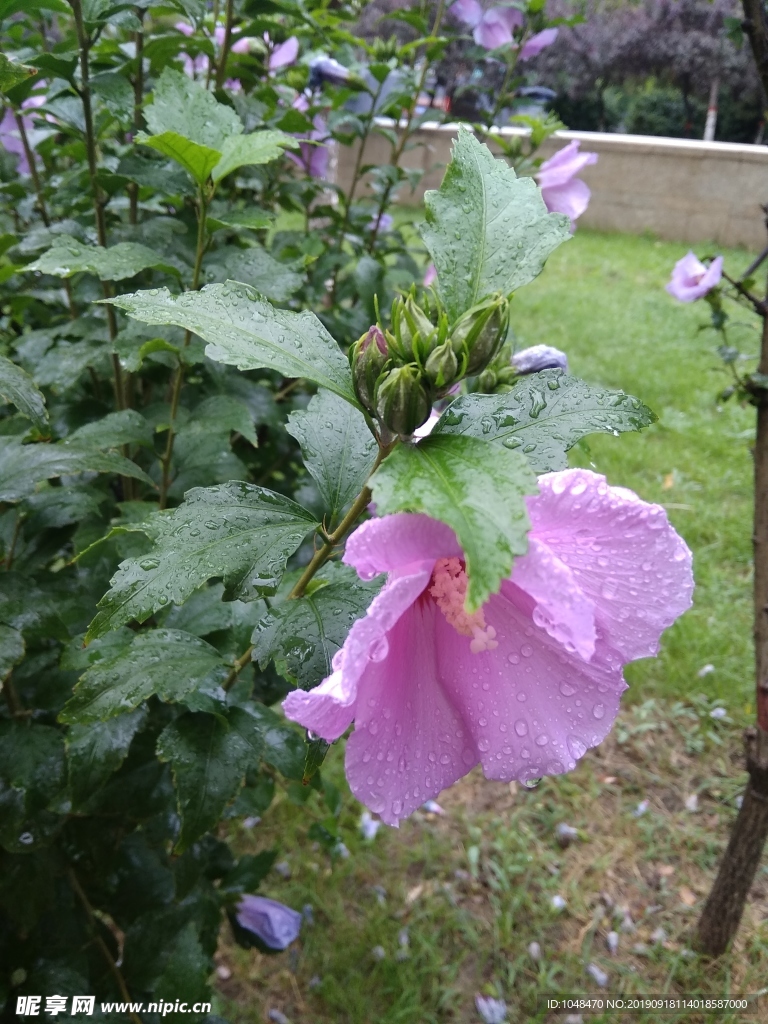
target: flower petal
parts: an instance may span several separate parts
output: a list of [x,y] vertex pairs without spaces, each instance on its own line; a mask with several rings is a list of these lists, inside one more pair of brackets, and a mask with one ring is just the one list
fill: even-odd
[[594,603],[582,591],[574,574],[554,553],[550,548],[533,537],[529,537],[528,553],[515,561],[512,581],[534,599],[536,606],[533,612],[533,620],[568,649],[574,650],[587,662],[594,654],[596,638]]
[[474,29],[473,36],[476,43],[486,49],[493,50],[501,47],[510,45],[513,41],[510,23],[503,10],[498,8],[493,8],[485,13]]
[[355,729],[346,746],[346,772],[353,794],[388,824],[393,825],[467,773],[478,761],[477,751],[459,714],[437,680],[435,638],[436,619],[445,624],[445,620],[432,601],[419,601],[403,615],[389,633],[389,649],[385,660],[370,666],[360,684]]
[[429,563],[429,572],[438,558],[462,555],[462,550],[451,528],[425,515],[409,513],[397,513],[369,520],[356,529],[349,538],[343,559],[346,564],[352,565],[363,579],[371,579],[380,573],[404,570],[408,567]]
[[543,543],[572,570],[582,592],[594,602],[598,632],[625,662],[657,653],[661,633],[692,605],[693,580],[690,549],[670,524],[663,507],[647,503],[625,488],[610,487],[603,476],[584,469],[574,469],[539,477],[540,495],[527,499],[532,525],[531,537]]
[[287,717],[316,733],[328,742],[338,739],[350,725],[357,712],[359,685],[364,674],[375,673],[374,666],[386,659],[389,648],[388,633],[404,613],[417,599],[430,581],[432,567],[430,563],[429,568],[408,576],[402,576],[388,582],[372,602],[365,616],[354,623],[341,650],[333,658],[333,673],[311,691],[294,690],[283,700],[283,708]]
[[609,665],[609,654],[599,642],[595,662],[587,663],[574,654],[569,654],[541,628],[533,626],[531,616],[533,601],[509,582],[483,608],[486,624],[496,629],[496,649],[471,655],[467,638],[458,636],[447,624],[438,626],[436,637],[440,678],[475,739],[486,778],[527,783],[544,775],[559,774],[574,768],[577,760],[607,735],[619,710],[620,696],[626,687],[619,667]]
[[519,58],[520,61],[525,61],[536,56],[544,49],[556,41],[559,32],[558,28],[547,28],[529,38],[523,45],[520,51]]
[[588,165],[596,164],[599,154],[592,152],[579,153],[580,140],[573,140],[547,160],[543,162],[536,174],[536,178],[542,189],[566,184]]
[[470,27],[475,27],[480,21],[483,16],[483,9],[478,0],[456,0],[449,9],[451,14],[459,20]]
[[574,178],[564,185],[553,187],[542,187],[542,197],[549,212],[554,213],[565,213],[573,222],[586,211],[591,195],[589,187],[580,178]]
[[291,36],[285,41],[274,48],[269,58],[268,66],[270,71],[274,71],[294,63],[298,55],[299,49],[299,42],[296,36]]

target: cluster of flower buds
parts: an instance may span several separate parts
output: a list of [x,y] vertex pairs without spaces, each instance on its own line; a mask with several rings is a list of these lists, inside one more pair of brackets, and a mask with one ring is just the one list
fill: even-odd
[[355,389],[360,402],[391,434],[409,436],[428,419],[434,402],[444,396],[464,377],[481,373],[499,351],[506,337],[509,317],[508,301],[501,295],[490,296],[467,311],[451,326],[446,314],[439,305],[431,306],[428,300],[420,307],[413,292],[407,296],[396,298],[392,306],[391,330],[384,331],[378,326],[372,326],[350,349]]

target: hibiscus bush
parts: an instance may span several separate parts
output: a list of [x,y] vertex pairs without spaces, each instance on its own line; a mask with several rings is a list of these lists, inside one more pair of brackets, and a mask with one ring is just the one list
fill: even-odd
[[[283,949],[299,932],[300,915],[256,894],[277,851],[235,857],[226,842],[228,821],[263,816],[280,786],[300,805],[308,786],[323,795],[328,817],[310,833],[333,857],[341,847],[338,791],[321,773],[326,751],[355,723],[347,748],[348,782],[359,799],[391,825],[479,763],[488,777],[523,781],[567,771],[610,730],[623,688],[622,664],[656,651],[660,634],[691,602],[690,554],[662,511],[586,470],[567,470],[567,451],[588,433],[639,430],[655,419],[640,400],[569,377],[562,354],[547,349],[511,356],[510,301],[570,235],[570,216],[548,210],[542,191],[462,129],[441,189],[428,195],[422,250],[384,217],[408,174],[398,162],[416,125],[430,61],[441,56],[443,7],[412,17],[416,40],[366,43],[350,33],[354,10],[327,4],[225,3],[221,25],[199,0],[124,5],[102,0],[6,0],[0,10],[15,59],[0,59],[0,86],[6,97],[3,188],[0,485],[2,711],[0,715],[0,997],[10,1018],[25,997],[94,994],[100,999],[205,1003],[220,926],[228,916],[238,942]],[[371,131],[391,133],[392,163],[367,170],[357,149],[356,183],[369,179],[370,192],[339,194],[323,161],[350,157],[329,143],[363,142]],[[571,152],[549,182],[555,193],[578,170]],[[376,115],[405,114],[400,134]],[[433,287],[416,285],[429,256]]]

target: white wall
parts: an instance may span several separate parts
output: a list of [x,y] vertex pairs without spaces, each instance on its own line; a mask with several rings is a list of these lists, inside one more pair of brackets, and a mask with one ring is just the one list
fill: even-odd
[[[539,152],[546,158],[573,138],[581,141],[581,150],[598,152],[598,163],[584,169],[581,175],[593,191],[590,206],[578,223],[595,229],[633,233],[649,231],[661,238],[688,243],[713,242],[720,245],[762,249],[768,240],[761,204],[768,203],[768,146],[763,146],[600,133],[562,131],[549,140]],[[457,126],[453,125],[431,125],[418,130],[402,161],[404,167],[421,167],[425,173],[414,192],[406,184],[400,188],[399,201],[406,204],[421,204],[425,189],[438,188]],[[389,159],[390,143],[380,135],[369,138],[363,164],[383,163]],[[348,188],[356,153],[340,148],[335,181],[342,187]],[[526,135],[522,129],[507,128],[500,131],[507,137]],[[365,184],[356,194],[365,194]]]

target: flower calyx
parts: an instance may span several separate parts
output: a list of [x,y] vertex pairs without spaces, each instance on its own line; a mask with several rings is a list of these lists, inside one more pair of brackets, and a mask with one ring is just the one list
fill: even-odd
[[503,296],[499,294],[486,298],[464,313],[456,323],[450,335],[450,342],[459,362],[465,362],[465,375],[475,375],[480,373],[486,368],[505,342],[509,323],[509,301]]

